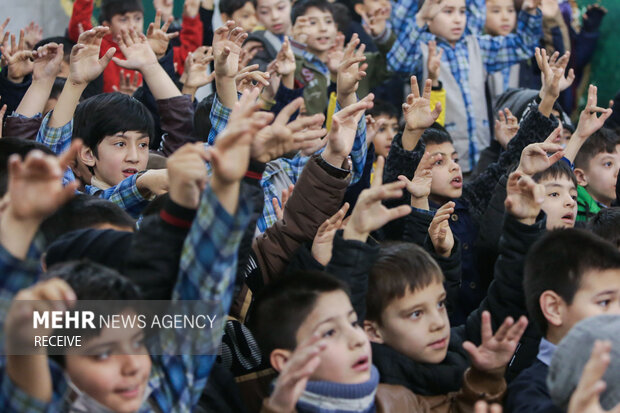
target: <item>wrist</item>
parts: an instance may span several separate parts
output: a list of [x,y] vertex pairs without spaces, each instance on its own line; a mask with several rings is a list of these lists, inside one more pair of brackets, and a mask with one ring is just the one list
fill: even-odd
[[321,156],[324,161],[337,168],[340,168],[341,166],[344,162],[346,158],[346,156],[341,155],[334,152],[328,146],[325,150],[321,155]]
[[365,243],[366,242],[369,235],[369,233],[365,232],[360,232],[355,229],[352,225],[346,225],[345,228],[343,232],[343,238],[344,240],[348,240],[357,241]]
[[8,73],[7,75],[7,79],[11,82],[17,84],[21,84],[23,81],[25,77],[15,77]]
[[412,195],[411,196],[411,206],[417,209],[429,211],[427,210],[430,210],[430,206],[428,201],[428,197],[416,197]]
[[517,221],[525,225],[531,226],[531,225],[535,224],[536,220],[536,217],[528,217],[524,218],[514,217],[518,220]]
[[[159,63],[158,62],[154,62],[145,65],[137,69],[142,74],[146,82],[146,79],[163,71],[163,69]],[[157,59],[159,59],[158,55],[157,57],[156,55]]]
[[0,244],[13,256],[21,260],[25,259],[31,243],[43,219],[35,218],[22,218],[15,214],[10,205],[4,212],[0,220]]

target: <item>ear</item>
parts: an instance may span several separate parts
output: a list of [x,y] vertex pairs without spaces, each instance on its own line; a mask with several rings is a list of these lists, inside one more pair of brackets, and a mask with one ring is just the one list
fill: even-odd
[[575,168],[574,171],[578,184],[583,187],[586,187],[588,184],[587,176],[584,170],[580,168]]
[[362,16],[362,15],[365,11],[365,7],[363,3],[358,3],[354,5],[354,10],[358,15]]
[[364,320],[363,326],[366,334],[370,341],[372,342],[381,344],[384,343],[384,339],[382,338],[382,334],[378,323],[374,321]]
[[110,27],[111,25],[109,21],[107,20],[105,20],[100,24],[105,27]]
[[221,12],[221,20],[224,22],[231,20],[232,20],[232,17],[227,14],[228,13]]
[[90,147],[82,146],[78,155],[78,159],[85,165],[90,167],[94,167],[96,162],[95,163],[96,159]]
[[548,324],[557,327],[561,327],[563,323],[563,316],[565,304],[564,300],[554,291],[548,290],[542,293],[539,299],[539,304],[542,312],[547,321]]
[[270,361],[271,365],[276,371],[281,372],[285,365],[292,355],[292,353],[290,350],[280,349],[276,349],[271,352],[270,357]]

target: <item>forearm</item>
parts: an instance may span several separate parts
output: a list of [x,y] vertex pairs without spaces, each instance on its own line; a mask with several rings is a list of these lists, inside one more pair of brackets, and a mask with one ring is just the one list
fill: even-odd
[[17,113],[30,118],[35,116],[35,115],[44,111],[45,105],[49,97],[54,83],[54,79],[44,79],[40,80],[33,80],[33,81],[27,91],[16,110]]
[[214,193],[222,206],[229,214],[234,215],[236,212],[238,206],[240,189],[240,182],[230,183],[225,183],[216,177],[218,176],[212,176],[211,185]]
[[413,151],[417,145],[424,131],[420,129],[410,129],[406,126],[402,135],[402,148],[406,151]]
[[226,77],[216,76],[215,84],[216,82],[217,95],[222,105],[229,109],[232,109],[237,101],[238,100],[235,79],[230,77]]
[[174,97],[181,96],[181,93],[164,69],[157,62],[141,70],[142,75],[144,79],[156,100],[160,100],[169,99]]
[[64,87],[59,97],[56,105],[49,122],[49,127],[54,128],[62,127],[72,120],[80,98],[87,85],[85,84],[76,84],[69,78],[66,82]]
[[14,385],[30,396],[40,401],[47,402],[52,401],[53,385],[48,363],[48,359],[46,354],[40,354],[38,355],[10,355],[6,357],[6,365],[7,373]]

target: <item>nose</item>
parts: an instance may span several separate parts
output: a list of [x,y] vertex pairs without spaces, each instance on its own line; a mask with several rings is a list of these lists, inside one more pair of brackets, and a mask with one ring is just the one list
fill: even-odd
[[136,163],[139,161],[138,152],[138,147],[137,149],[136,145],[133,145],[129,144],[131,145],[127,145],[127,151],[125,156],[125,160],[128,162],[132,163]]
[[566,198],[565,206],[566,206],[572,209],[576,204],[576,202],[570,194],[568,195],[567,196],[567,200]]
[[138,373],[140,364],[139,360],[139,356],[135,355],[127,354],[125,355],[120,355],[117,357],[121,357],[121,371],[122,375],[127,376],[132,376]]
[[456,161],[452,160],[450,160],[450,172],[455,172],[459,170],[460,170],[460,166]]
[[350,326],[347,330],[347,338],[349,346],[352,349],[363,346],[368,339],[363,329]]
[[431,317],[429,327],[431,332],[438,331],[440,331],[445,328],[446,324],[446,317],[443,316],[440,309],[435,309],[430,315]]

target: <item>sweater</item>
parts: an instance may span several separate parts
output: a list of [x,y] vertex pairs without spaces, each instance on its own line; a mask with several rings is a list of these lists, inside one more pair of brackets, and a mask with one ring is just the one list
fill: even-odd
[[578,185],[577,189],[578,195],[578,212],[576,220],[578,222],[586,222],[588,221],[601,210],[604,206],[594,199],[584,187]]

